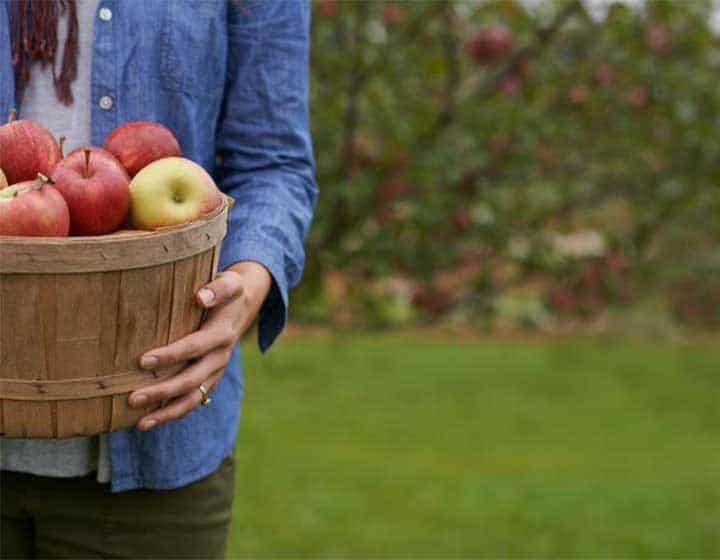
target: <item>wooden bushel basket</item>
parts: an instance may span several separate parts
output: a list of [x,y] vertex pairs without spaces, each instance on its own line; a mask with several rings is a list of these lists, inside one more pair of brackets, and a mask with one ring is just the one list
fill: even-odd
[[151,409],[132,409],[127,402],[129,392],[176,373],[180,368],[154,372],[139,369],[139,357],[147,350],[168,344],[198,329],[204,313],[194,298],[198,289],[211,280],[216,272],[221,244],[227,229],[228,203],[202,219],[183,226],[151,232],[127,231],[107,236],[59,238],[0,237],[0,434],[11,437],[56,438],[97,434],[130,427]]

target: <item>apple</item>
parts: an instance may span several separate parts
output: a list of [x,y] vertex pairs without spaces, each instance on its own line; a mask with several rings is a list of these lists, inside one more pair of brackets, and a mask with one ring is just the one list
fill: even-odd
[[602,63],[595,71],[594,76],[596,81],[603,87],[609,87],[612,83],[615,77],[615,73],[613,67],[606,63]]
[[62,194],[68,204],[71,220],[71,234],[76,235],[101,235],[113,232],[123,225],[128,215],[130,203],[129,176],[123,167],[113,155],[100,148],[87,147],[76,149],[57,165],[52,176],[55,188]]
[[55,166],[62,158],[58,143],[49,131],[36,122],[29,120],[15,120],[16,111],[12,109],[7,124],[0,126],[0,166],[6,178],[7,183],[13,185],[21,182],[35,179],[39,172],[49,177]]
[[645,37],[645,43],[651,50],[659,54],[666,54],[672,50],[673,44],[673,37],[672,32],[668,26],[660,23],[654,23],[646,30]]
[[318,5],[319,16],[323,19],[329,20],[333,20],[337,18],[339,11],[339,6],[337,0],[321,0]]
[[138,121],[124,124],[112,130],[105,141],[104,148],[113,154],[123,166],[132,178],[144,167],[157,160],[167,157],[181,156],[182,152],[178,140],[169,129],[159,123]]
[[8,186],[8,183],[6,178],[1,168],[0,170],[0,189],[4,188]]
[[523,81],[521,77],[517,75],[511,75],[504,77],[498,89],[505,97],[515,97],[519,95],[522,91],[523,85]]
[[498,24],[485,27],[477,31],[470,39],[468,46],[468,52],[478,65],[492,65],[496,64],[505,58],[511,53],[515,46],[515,42],[512,33],[507,27]]
[[626,94],[626,100],[628,104],[636,108],[641,109],[647,106],[649,99],[649,92],[646,86],[641,85],[631,88]]
[[154,162],[142,169],[132,180],[130,184],[131,201],[130,216],[132,225],[139,229],[154,229],[187,223],[200,218],[216,209],[223,202],[223,196],[210,175],[199,165],[187,159],[178,157],[169,157]]
[[405,17],[405,12],[403,8],[395,2],[384,5],[382,14],[384,23],[388,26],[393,26],[398,24],[404,21]]
[[70,224],[70,217],[68,207],[62,195],[49,184],[51,180],[39,173],[37,179],[20,183],[0,189],[0,235],[17,236],[31,236],[64,237],[69,234]]
[[576,105],[581,105],[588,101],[590,94],[589,88],[583,84],[576,84],[569,90],[568,95],[568,100],[571,104]]

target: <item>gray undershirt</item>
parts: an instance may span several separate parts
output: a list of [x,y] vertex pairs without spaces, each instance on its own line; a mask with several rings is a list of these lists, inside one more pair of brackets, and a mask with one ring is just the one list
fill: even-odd
[[[32,68],[30,80],[25,92],[20,113],[22,118],[33,119],[46,127],[57,137],[63,135],[67,137],[65,148],[66,154],[77,147],[91,144],[91,107],[90,92],[93,27],[99,0],[78,0],[77,5],[79,32],[78,76],[72,87],[74,102],[69,108],[60,103],[56,98],[50,67],[43,69],[37,64]],[[110,481],[110,462],[106,435],[101,436],[69,438],[58,440],[0,438],[0,469],[25,472],[43,476],[66,477],[83,476],[97,470],[97,481],[105,483]],[[59,52],[56,61],[56,69],[60,67],[67,29],[67,18],[61,17],[58,33]]]

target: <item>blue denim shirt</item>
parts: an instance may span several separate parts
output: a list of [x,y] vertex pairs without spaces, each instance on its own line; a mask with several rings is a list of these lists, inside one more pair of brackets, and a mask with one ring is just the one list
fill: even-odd
[[[221,189],[236,200],[221,256],[220,268],[245,260],[258,261],[269,270],[275,282],[259,316],[259,345],[264,352],[286,324],[289,289],[299,282],[304,263],[303,244],[317,195],[308,114],[308,63],[310,12],[308,1],[246,0],[234,3],[223,0],[101,0],[98,9],[109,8],[113,17],[95,20],[91,83],[92,113],[92,144],[101,145],[112,128],[127,121],[144,120],[162,122],[178,136],[185,156],[203,165],[212,173]],[[113,493],[140,488],[166,489],[184,486],[215,471],[222,460],[234,451],[243,385],[240,351],[237,347],[219,385],[214,390],[212,406],[196,409],[184,418],[143,433],[134,428],[110,434]],[[16,106],[6,5],[0,0],[0,116]]]

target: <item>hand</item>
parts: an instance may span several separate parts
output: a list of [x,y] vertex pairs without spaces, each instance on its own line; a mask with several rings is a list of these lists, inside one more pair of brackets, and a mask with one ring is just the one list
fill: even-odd
[[167,346],[151,350],[142,356],[140,364],[143,369],[155,370],[177,365],[186,366],[179,373],[159,383],[144,387],[129,395],[129,405],[135,407],[146,407],[157,403],[161,406],[138,421],[137,426],[140,430],[146,431],[160,424],[183,417],[199,405],[203,396],[198,388],[202,383],[209,392],[220,380],[234,348],[242,335],[252,323],[268,293],[271,286],[271,275],[262,265],[251,261],[243,261],[232,266],[195,294],[197,303],[208,311],[207,318],[199,330]]

